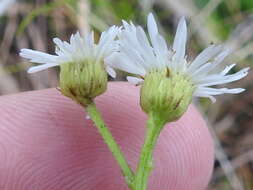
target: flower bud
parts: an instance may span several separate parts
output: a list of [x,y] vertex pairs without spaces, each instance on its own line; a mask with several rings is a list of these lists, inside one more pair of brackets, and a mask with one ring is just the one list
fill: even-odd
[[143,110],[145,112],[148,114],[153,114],[155,115],[164,122],[171,122],[176,120],[180,118],[186,110],[192,99],[193,94],[195,87],[186,76],[180,73],[174,72],[173,73],[167,68],[163,70],[153,70],[147,74],[141,88],[141,94],[140,103]]

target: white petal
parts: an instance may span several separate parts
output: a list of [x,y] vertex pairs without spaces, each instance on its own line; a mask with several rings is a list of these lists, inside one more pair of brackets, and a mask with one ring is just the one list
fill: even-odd
[[211,45],[200,53],[191,64],[189,67],[189,68],[188,72],[190,73],[194,71],[194,70],[207,62],[212,58],[217,55],[218,55],[218,53],[222,50],[222,46],[220,44],[219,46]]
[[[115,51],[118,44],[114,40],[118,32],[119,28],[115,26],[112,26],[106,31],[102,33],[102,34],[99,42],[97,46],[94,42],[94,35],[92,31],[84,37],[80,36],[79,32],[72,34],[70,38],[70,42],[63,41],[58,38],[54,38],[53,40],[56,46],[55,53],[56,51],[56,55],[52,55],[41,52],[28,49],[22,49],[20,53],[20,57],[21,56],[28,59],[32,62],[39,63],[43,63],[43,65],[32,67],[27,71],[30,73],[35,72],[49,68],[58,65],[62,63],[70,62],[74,62],[82,60],[101,61],[107,56],[108,56]],[[115,73],[112,68],[107,68],[109,74],[115,77]]]
[[108,66],[106,66],[106,70],[107,72],[112,78],[116,78],[116,73],[112,67]]
[[29,68],[27,72],[29,73],[33,73],[48,69],[48,68],[53,67],[58,65],[60,64],[44,64],[42,65],[36,66]]
[[236,81],[245,77],[246,76],[247,76],[249,68],[244,68],[236,73],[229,75],[224,75],[226,76],[220,75],[213,75],[207,76],[202,79],[198,80],[199,86],[210,86],[215,85],[224,84]]
[[163,66],[165,66],[168,61],[168,57],[167,55],[168,49],[165,40],[157,33],[152,42],[153,48],[151,46],[147,38],[145,33],[141,27],[137,27],[136,36],[137,34],[137,39],[139,43],[140,47],[138,50],[141,54],[141,58],[142,57],[144,61],[143,64],[144,64],[146,69],[159,68]]
[[197,70],[192,73],[188,73],[193,77],[193,81],[196,76],[197,79],[198,76],[202,76],[208,72],[212,66],[213,64],[214,63],[209,63],[211,62],[207,63],[196,69]]
[[94,33],[92,30],[88,36],[88,43],[90,48],[92,48],[94,44]]
[[213,96],[207,94],[201,93],[195,93],[194,96],[199,97],[209,98],[212,102],[213,103],[217,102],[216,101],[216,98]]
[[148,17],[148,22],[147,27],[148,25],[148,30],[154,51],[156,56],[155,57],[157,61],[156,62],[156,67],[160,68],[166,66],[167,61],[168,63],[167,57],[168,59],[167,54],[168,50],[167,45],[164,39],[158,32],[157,24],[156,23],[153,15],[150,13]]
[[137,85],[141,84],[144,80],[139,78],[135,77],[128,76],[127,78],[128,82],[132,84]]
[[54,38],[53,41],[56,45],[58,48],[60,52],[61,50],[64,54],[68,55],[71,55],[72,50],[70,45],[66,42],[61,41],[59,38]]
[[139,48],[132,48],[134,44],[129,43],[125,43],[120,49],[120,51],[124,52],[122,58],[127,59],[129,60],[129,64],[131,64],[131,63],[137,66],[138,67],[146,69],[144,70],[149,70],[151,68],[155,67],[155,62],[151,62],[152,58],[151,59],[147,59],[151,57],[145,52],[144,53],[142,49],[143,48],[139,47],[141,45],[137,43],[135,47],[139,46],[137,47]]
[[147,37],[143,29],[141,29],[143,28],[139,26],[137,27],[137,31],[136,35],[138,40],[144,51],[145,53],[146,51],[147,55],[151,55],[153,54],[152,47],[151,47]]
[[83,48],[83,42],[82,44],[83,41],[81,37],[79,32],[75,32],[77,33],[73,35],[73,39],[72,40],[71,45],[74,45],[77,51],[78,49],[79,51]]
[[174,57],[175,61],[182,61],[180,60],[184,59],[186,46],[187,36],[187,29],[186,22],[184,17],[182,17],[179,22],[177,29],[176,34],[173,45],[173,49],[175,52],[175,53]]
[[219,95],[227,93],[232,94],[237,94],[242,92],[246,89],[240,88],[236,88],[232,89],[222,88],[219,89],[207,87],[198,87],[196,91],[194,92],[194,96],[201,97],[207,97],[211,99],[213,103],[214,102],[217,100],[212,96],[215,95]]
[[29,49],[21,49],[21,51],[19,55],[24,58],[28,59],[32,62],[37,63],[57,63],[57,56],[53,55],[52,55],[38,51],[33,50]]
[[148,18],[147,24],[148,30],[152,44],[157,42],[155,42],[156,40],[156,35],[158,34],[158,30],[157,25],[155,21],[154,17],[152,13],[149,13]]
[[167,53],[169,51],[168,48],[167,44],[165,40],[161,35],[157,35],[157,37],[156,35],[157,41],[159,45],[159,50],[164,53]]
[[123,71],[135,74],[144,76],[146,73],[145,69],[141,67],[128,58],[127,56],[122,53],[113,53],[112,55],[108,57],[104,60],[106,64],[116,69],[119,69]]
[[221,75],[225,75],[237,64],[232,64],[230,65],[225,67],[225,68],[221,73]]
[[126,30],[131,30],[131,25],[126,22],[125,20],[122,20],[123,25]]
[[156,61],[154,53],[152,47],[150,46],[146,36],[144,32],[141,27],[137,28],[137,30],[133,25],[132,29],[134,27],[134,32],[127,30],[126,29],[122,31],[120,42],[120,48],[119,50],[125,54],[128,58],[129,61],[130,59],[130,64],[132,63],[138,67],[145,68],[145,70],[148,70],[152,68],[156,67]]
[[218,88],[202,87],[198,87],[197,91],[200,93],[205,93],[211,95],[218,95],[226,93],[235,94],[237,94],[242,92],[246,89],[240,88],[229,89],[227,88]]
[[113,48],[114,50],[112,43],[115,43],[114,40],[118,34],[119,28],[115,26],[112,26],[106,31],[101,34],[101,36],[100,40],[98,44],[97,51],[95,56],[96,58],[96,62],[99,62],[103,57],[108,56],[108,54],[114,53],[113,52]]
[[218,55],[215,59],[215,62],[221,63],[231,52],[231,50],[229,49],[227,49],[225,50]]
[[[75,46],[75,34],[72,34],[70,38],[70,44],[73,46]],[[74,47],[75,49],[77,48],[75,47]]]
[[158,30],[156,22],[152,13],[149,13],[148,18],[147,24],[148,28],[149,34],[152,34],[154,37],[158,32]]

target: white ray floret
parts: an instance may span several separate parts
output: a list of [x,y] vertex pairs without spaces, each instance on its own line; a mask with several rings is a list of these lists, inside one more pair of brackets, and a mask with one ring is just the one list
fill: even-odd
[[217,72],[217,69],[225,58],[231,52],[228,50],[224,50],[224,47],[220,45],[212,45],[201,52],[191,63],[187,62],[185,52],[186,52],[187,30],[186,22],[184,18],[180,19],[177,29],[173,45],[171,49],[168,48],[165,40],[158,32],[158,27],[152,14],[150,13],[148,17],[147,25],[149,37],[147,37],[141,26],[136,26],[123,21],[123,29],[119,35],[119,52],[114,53],[104,61],[114,68],[138,75],[140,77],[127,77],[128,81],[134,84],[139,84],[143,82],[146,74],[147,74],[154,69],[162,69],[167,68],[173,72],[181,73],[189,77],[195,88],[194,96],[201,97],[207,97],[214,101],[216,99],[212,96],[227,93],[236,94],[245,90],[241,88],[230,89],[224,88],[211,88],[210,86],[223,84],[235,81],[245,77],[248,73],[249,68],[245,68],[233,74],[227,74],[235,65],[235,64],[226,67],[224,70]]
[[[79,33],[71,35],[70,42],[62,41],[58,38],[54,38],[53,41],[56,45],[56,49],[55,51],[56,55],[52,55],[38,51],[29,49],[21,49],[20,56],[29,60],[34,63],[38,63],[42,65],[40,65],[29,68],[28,72],[32,73],[44,70],[48,68],[56,66],[65,63],[70,63],[74,64],[80,61],[91,61],[95,63],[101,62],[107,57],[117,50],[118,45],[115,39],[119,31],[119,27],[113,26],[106,31],[102,33],[99,42],[96,44],[94,41],[94,35],[92,31],[87,35],[85,37],[81,37]],[[106,71],[114,78],[116,74],[115,71],[110,66],[106,65]]]

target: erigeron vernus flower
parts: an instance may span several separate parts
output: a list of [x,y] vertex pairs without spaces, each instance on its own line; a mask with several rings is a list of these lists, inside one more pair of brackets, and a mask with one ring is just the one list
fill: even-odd
[[27,49],[22,49],[19,55],[29,60],[32,62],[41,64],[42,65],[32,67],[27,71],[30,73],[41,71],[56,66],[60,65],[60,88],[62,93],[67,96],[82,104],[87,104],[95,97],[101,94],[106,90],[107,84],[107,72],[113,77],[115,77],[115,71],[109,66],[104,63],[104,59],[115,51],[116,51],[118,46],[115,38],[119,30],[117,26],[113,26],[101,34],[99,42],[96,44],[94,41],[94,35],[92,31],[84,37],[81,37],[79,33],[73,34],[70,39],[70,42],[62,41],[58,38],[54,38],[53,41],[55,43],[56,47],[55,51],[56,55],[52,55],[38,51]]
[[229,65],[222,70],[217,72],[217,69],[225,58],[231,52],[220,45],[212,45],[203,51],[191,62],[186,59],[186,52],[187,30],[185,18],[180,19],[172,48],[168,48],[165,39],[159,34],[156,22],[152,14],[149,14],[147,25],[149,36],[148,38],[142,28],[143,27],[133,25],[123,21],[124,28],[119,35],[119,44],[120,42],[119,52],[114,53],[109,57],[105,61],[113,67],[136,75],[136,77],[128,76],[127,80],[134,84],[141,84],[141,105],[143,110],[149,114],[154,112],[159,113],[169,120],[174,120],[181,116],[186,110],[193,96],[210,98],[214,102],[215,100],[214,95],[218,95],[226,93],[236,94],[245,90],[241,88],[227,89],[229,88],[215,88],[210,86],[223,84],[239,80],[247,75],[249,68],[245,68],[233,74],[228,74],[235,64]]

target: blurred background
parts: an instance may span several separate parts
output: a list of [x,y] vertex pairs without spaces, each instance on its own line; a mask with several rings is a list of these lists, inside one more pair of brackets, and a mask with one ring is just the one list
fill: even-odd
[[[20,58],[17,54],[21,48],[31,48],[50,53],[54,53],[54,46],[51,39],[56,36],[64,40],[68,40],[71,34],[79,30],[83,35],[92,28],[98,38],[101,31],[113,24],[120,25],[121,19],[132,20],[137,24],[146,27],[146,17],[148,12],[152,11],[158,19],[160,31],[170,44],[172,42],[178,20],[182,16],[186,16],[188,23],[188,43],[187,47],[190,60],[211,43],[223,43],[235,52],[224,62],[229,63],[237,62],[237,67],[231,72],[235,72],[244,67],[252,66],[253,60],[253,0],[89,0],[0,0],[0,94],[5,95],[25,91],[56,87],[58,83],[58,68],[46,70],[35,74],[27,74],[26,70],[31,64]],[[244,93],[237,95],[218,96],[215,105],[206,99],[199,99],[194,101],[206,118],[216,145],[216,159],[212,181],[209,186],[209,190],[253,190],[253,75],[251,71],[246,78],[232,84],[228,87],[240,87],[248,89]],[[124,80],[125,73],[121,73],[116,80]]]

